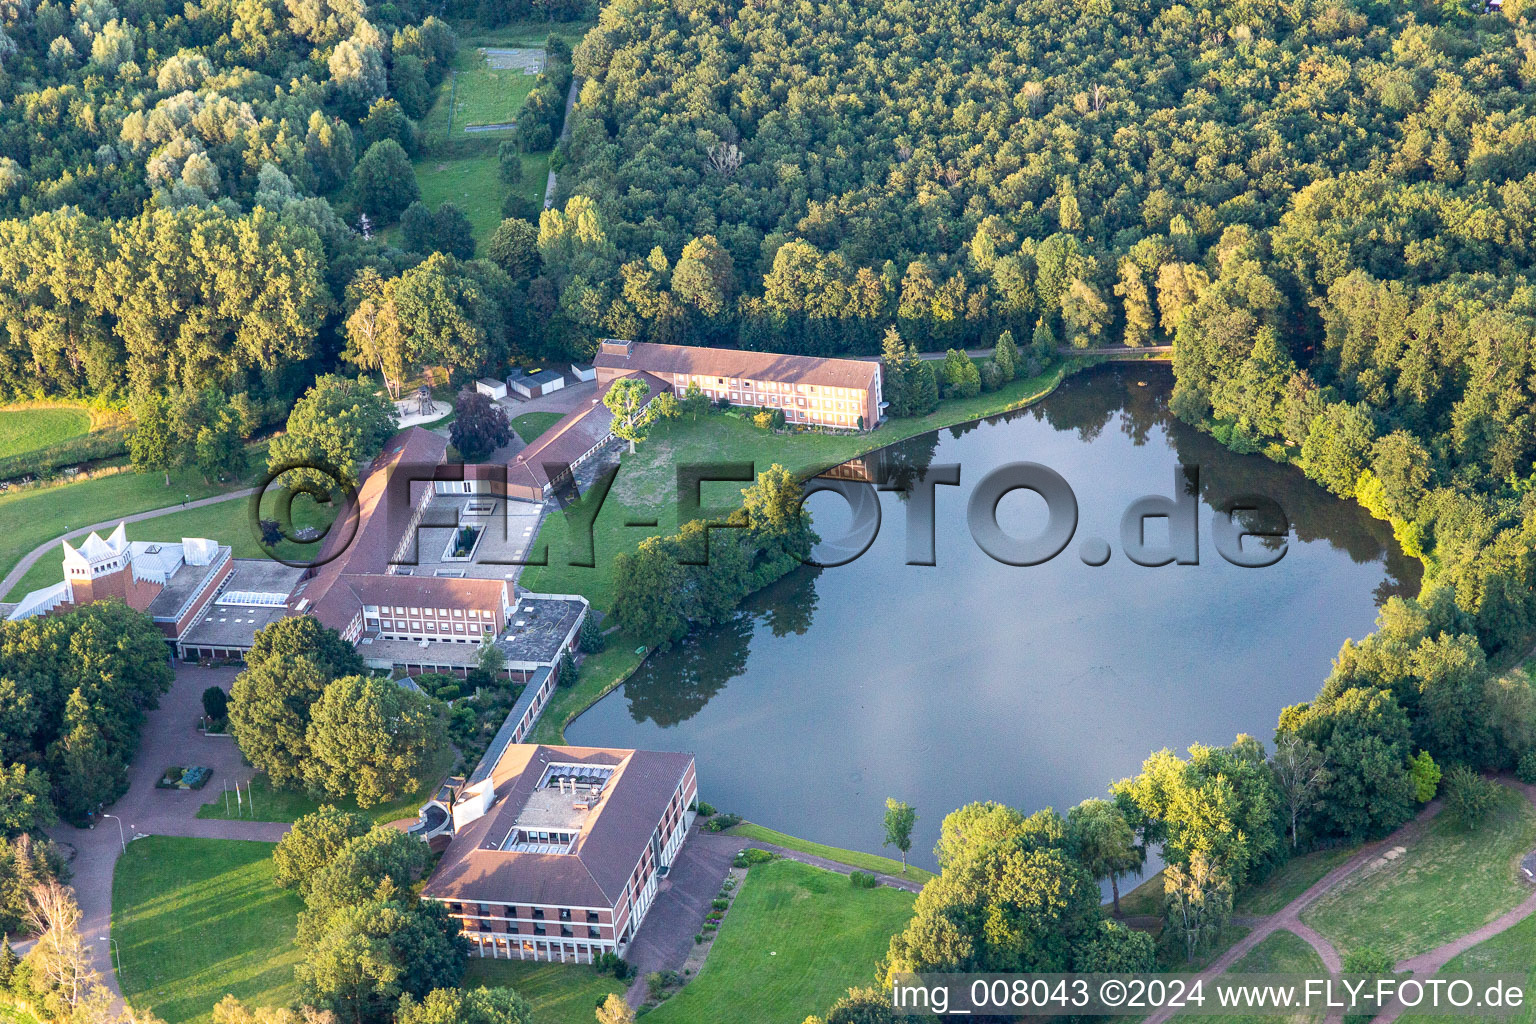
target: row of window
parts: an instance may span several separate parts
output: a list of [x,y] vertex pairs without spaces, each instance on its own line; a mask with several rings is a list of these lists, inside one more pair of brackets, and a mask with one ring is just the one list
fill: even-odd
[[[494,905],[484,903],[472,904],[448,902],[449,914],[477,914],[482,917],[498,916],[512,918],[519,917],[516,906],[503,906],[498,908]],[[573,911],[569,908],[558,908],[558,919],[562,921],[573,921]],[[545,910],[541,907],[531,907],[529,916],[534,920],[545,920]],[[586,922],[595,923],[600,921],[599,912],[592,910],[586,910],[585,915]]]
[[[494,922],[466,919],[463,923],[463,930],[467,933],[481,933],[494,931]],[[503,930],[505,934],[524,934],[521,923],[510,919],[505,921]],[[533,924],[528,934],[543,936],[547,934],[547,927],[542,924]],[[560,925],[559,935],[564,938],[575,938],[574,930],[567,925]],[[599,939],[602,937],[599,927],[588,926],[586,938]]]
[[[462,634],[466,632],[465,624],[461,622],[453,622],[451,631],[447,622],[440,625],[430,619],[424,622],[385,619],[382,623],[382,628],[387,630],[394,629],[408,630],[420,633],[453,632]],[[494,629],[494,623],[471,624],[469,628],[470,632],[479,631],[490,634]]]
[[[717,387],[722,385],[747,390],[796,394],[820,394],[841,397],[855,397],[863,393],[863,389],[833,386],[822,386],[810,385],[748,379],[715,377],[713,382]],[[690,379],[698,382],[701,387],[709,387],[710,378],[695,376],[691,378],[686,374],[676,374],[676,382],[682,386],[686,386]]]
[[382,615],[407,616],[411,618],[420,618],[424,615],[442,618],[481,618],[494,619],[494,611],[471,608],[467,610],[463,609],[428,608],[396,606],[381,606],[376,609],[370,608],[368,610]]

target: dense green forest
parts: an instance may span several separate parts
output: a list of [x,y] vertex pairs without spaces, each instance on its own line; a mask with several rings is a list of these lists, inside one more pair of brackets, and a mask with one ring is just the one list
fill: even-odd
[[[457,49],[455,31],[428,5],[410,0],[369,5],[357,0],[224,0],[178,5],[156,0],[25,1],[0,8],[0,398],[69,397],[142,407],[163,400],[181,409],[237,398],[250,428],[278,420],[308,383],[346,357],[367,369],[381,366],[380,349],[345,326],[359,305],[383,299],[397,344],[415,365],[439,365],[462,377],[497,369],[517,349],[523,292],[494,262],[473,259],[475,245],[461,211],[446,203],[434,212],[414,204],[420,193],[409,158],[419,150],[417,119],[425,115]],[[511,148],[551,145],[570,77],[569,46],[557,44],[538,83],[539,111]],[[496,24],[518,16],[580,17],[581,7],[534,9],[527,3],[506,3],[484,13]],[[396,246],[380,230],[410,212]]]

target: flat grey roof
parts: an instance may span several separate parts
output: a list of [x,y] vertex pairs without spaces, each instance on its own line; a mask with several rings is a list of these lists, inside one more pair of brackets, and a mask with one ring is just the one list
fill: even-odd
[[541,370],[534,373],[530,373],[514,379],[517,383],[542,385],[563,378],[564,374],[553,370]]
[[549,664],[553,662],[565,637],[570,633],[585,606],[582,602],[570,599],[545,597],[534,594],[522,594],[514,612],[509,618],[507,628],[496,642],[511,663]]
[[480,645],[437,640],[427,641],[425,647],[419,642],[373,638],[360,643],[357,647],[358,654],[368,663],[409,664],[449,668],[469,668],[478,664]]
[[294,567],[266,558],[234,559],[232,572],[223,589],[224,593],[241,591],[252,592],[290,594],[302,579],[305,571],[303,567]]
[[[407,548],[397,572],[417,576],[437,576],[503,580],[514,579],[520,568],[519,560],[537,535],[541,512],[540,505],[486,493],[464,494],[443,494],[433,493],[412,536],[406,538]],[[470,561],[444,561],[444,555],[448,545],[454,538],[461,524],[480,528],[482,532]],[[470,507],[481,509],[482,514],[465,514]]]
[[204,614],[180,639],[182,646],[206,647],[248,650],[253,643],[255,632],[289,615],[286,606],[266,607],[226,606],[210,604]]
[[146,610],[153,618],[175,619],[189,600],[202,590],[210,576],[230,557],[231,550],[228,546],[220,545],[213,559],[206,565],[190,565],[183,563],[170,577],[163,588],[151,602]]

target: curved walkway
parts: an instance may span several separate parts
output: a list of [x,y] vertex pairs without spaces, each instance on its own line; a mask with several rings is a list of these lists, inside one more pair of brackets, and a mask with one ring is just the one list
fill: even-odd
[[[1329,942],[1299,921],[1301,913],[1363,865],[1373,859],[1382,848],[1404,843],[1414,838],[1441,809],[1441,801],[1435,800],[1426,806],[1415,819],[1385,838],[1365,845],[1343,864],[1335,868],[1276,914],[1260,920],[1250,932],[1198,974],[1201,979],[1209,983],[1224,974],[1256,946],[1278,930],[1289,930],[1308,942],[1331,968],[1329,954],[1337,961],[1338,955]],[[1143,1024],[1163,1024],[1177,1012],[1177,1008],[1168,1008],[1148,1016]]]
[[174,505],[118,517],[72,530],[34,548],[20,559],[16,564],[0,581],[0,598],[8,593],[41,557],[55,549],[64,541],[82,537],[93,531],[111,530],[120,522],[134,523],[190,509],[248,497],[255,492],[255,488],[245,488],[239,490]]
[[[1393,967],[1396,972],[1410,972],[1416,976],[1429,977],[1436,974],[1458,955],[1507,930],[1536,913],[1536,892],[1519,905],[1490,922],[1437,948],[1400,961]],[[1373,1019],[1373,1024],[1389,1024],[1399,1018],[1406,1008],[1395,1000]],[[1506,783],[1523,792],[1532,802],[1536,804],[1536,786],[1514,782]]]
[[[105,985],[121,999],[121,992],[108,951],[114,867],[129,841],[150,835],[277,842],[291,827],[285,823],[195,818],[198,807],[214,799],[227,781],[248,784],[254,771],[243,762],[232,738],[205,736],[196,729],[203,689],[216,684],[227,690],[238,670],[231,668],[201,668],[178,664],[172,689],[147,717],[141,733],[140,747],[129,772],[129,789],[93,828],[79,829],[62,823],[47,831],[51,839],[74,850],[70,865],[77,902],[81,911],[80,933],[92,948],[93,965]],[[214,769],[211,787],[202,791],[158,790],[154,783],[169,765],[201,764]]]

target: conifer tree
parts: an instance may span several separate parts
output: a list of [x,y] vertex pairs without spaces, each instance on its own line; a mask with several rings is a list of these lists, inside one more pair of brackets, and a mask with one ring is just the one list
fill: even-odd
[[939,402],[939,391],[937,378],[933,366],[927,361],[921,360],[914,345],[909,345],[906,362],[910,415],[917,416],[925,415],[935,410]]
[[910,388],[906,352],[896,327],[892,326],[885,331],[882,347],[882,394],[888,405],[888,414],[895,417],[911,416]]
[[999,385],[1005,384],[1015,379],[1017,375],[1018,357],[1018,351],[1011,331],[1005,330],[999,337],[994,351],[993,360],[998,372]]

